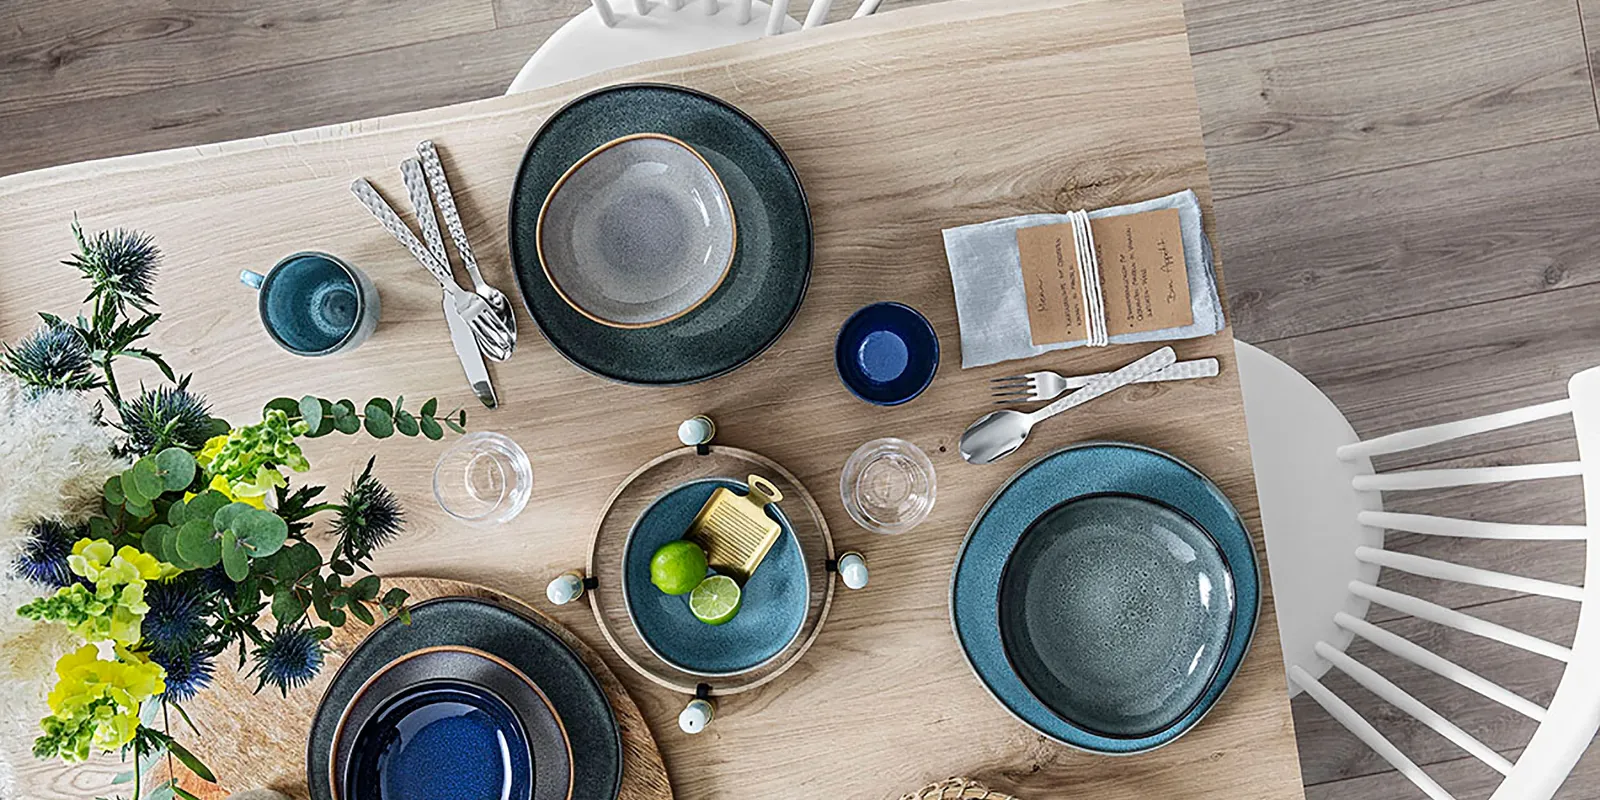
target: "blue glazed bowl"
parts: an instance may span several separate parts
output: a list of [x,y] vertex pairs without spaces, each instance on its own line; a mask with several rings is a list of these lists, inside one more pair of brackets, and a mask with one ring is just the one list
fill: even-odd
[[717,627],[700,622],[688,608],[688,595],[665,595],[650,580],[650,559],[660,546],[683,537],[697,513],[719,486],[747,495],[749,488],[744,482],[717,477],[688,482],[662,495],[640,515],[631,532],[624,553],[624,595],[629,615],[645,644],[659,657],[683,671],[706,677],[725,677],[754,670],[780,654],[799,634],[809,606],[809,580],[805,560],[791,525],[776,505],[769,505],[766,513],[781,525],[783,533],[748,581],[741,587],[742,607],[733,619]]
[[351,764],[350,800],[437,800],[446,796],[455,800],[527,800],[532,794],[533,763],[527,738],[515,713],[501,698],[485,688],[464,682],[438,681],[416,685],[393,698],[364,725],[357,737]]
[[921,313],[902,303],[884,302],[866,306],[855,312],[841,327],[836,340],[835,355],[836,369],[843,384],[855,396],[869,403],[887,406],[902,404],[918,396],[931,384],[939,364],[939,342],[933,327]]
[[[1254,545],[1240,517],[1221,490],[1195,469],[1162,451],[1125,443],[1088,443],[1057,450],[1024,467],[995,494],[973,524],[958,555],[950,590],[951,618],[959,644],[978,679],[1003,707],[1031,728],[1058,742],[1094,753],[1122,755],[1144,752],[1172,742],[1199,723],[1226,690],[1252,642],[1262,591]],[[1159,659],[1161,640],[1203,654],[1171,675],[1172,659]],[[1118,676],[1127,686],[1095,685],[1093,675],[1114,674],[1119,667],[1137,675]],[[1092,498],[1129,498],[1138,506],[1093,508]],[[1210,584],[1209,608],[1196,610],[1201,574]],[[1051,596],[1065,581],[1099,581],[1099,586],[1075,586],[1061,598]],[[1147,576],[1127,576],[1101,563],[1109,553],[1123,570],[1146,570]],[[1039,580],[1044,591],[1029,599],[1029,580]],[[1118,535],[1092,530],[1096,525],[1116,527]],[[1180,630],[1185,625],[1199,623],[1200,631]]]

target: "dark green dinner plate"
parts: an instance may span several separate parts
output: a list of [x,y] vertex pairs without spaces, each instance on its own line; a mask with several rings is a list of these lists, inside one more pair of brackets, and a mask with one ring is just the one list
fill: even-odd
[[[772,137],[752,119],[722,100],[686,88],[652,84],[628,84],[605,88],[578,98],[550,117],[530,142],[519,171],[510,207],[510,251],[520,290],[530,315],[554,349],[583,369],[618,382],[651,385],[682,385],[720,376],[755,358],[778,339],[799,310],[809,281],[812,259],[812,229],[808,204],[794,168]],[[540,209],[555,182],[576,162],[597,147],[622,136],[645,132],[665,133],[689,144],[710,164],[727,189],[737,224],[737,246],[729,277],[706,302],[676,320],[650,328],[624,330],[590,320],[568,305],[551,286],[538,259],[536,231]]]

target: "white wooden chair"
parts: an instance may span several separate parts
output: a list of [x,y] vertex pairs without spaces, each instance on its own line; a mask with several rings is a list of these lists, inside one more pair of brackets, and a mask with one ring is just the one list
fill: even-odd
[[[789,0],[775,0],[770,5],[762,0],[632,0],[628,11],[617,11],[608,0],[592,0],[592,5],[554,32],[524,65],[506,92],[510,94],[541,88],[621,66],[723,46],[822,25],[831,9],[832,0],[814,0],[802,24],[788,16]],[[862,17],[874,13],[882,0],[862,0],[853,17]]]
[[[1331,401],[1305,378],[1278,359],[1240,342],[1237,352],[1290,693],[1306,692],[1336,720],[1434,800],[1452,800],[1452,796],[1319,678],[1333,668],[1504,776],[1491,800],[1549,800],[1559,788],[1600,727],[1600,469],[1600,366],[1571,377],[1567,399],[1361,440]],[[1551,478],[1581,475],[1588,525],[1540,525],[1466,520],[1383,511],[1381,493]],[[1370,603],[1565,663],[1550,708],[1545,708],[1409,640],[1364,620]],[[1372,458],[1570,413],[1581,460],[1573,462],[1475,468],[1374,472]],[[1356,636],[1539,724],[1515,764],[1345,651]],[[1469,585],[1545,596],[1582,604],[1571,648],[1377,585],[1382,568]],[[1573,586],[1383,549],[1385,529],[1437,536],[1517,540],[1537,548],[1539,541],[1572,540],[1586,542],[1585,585]]]

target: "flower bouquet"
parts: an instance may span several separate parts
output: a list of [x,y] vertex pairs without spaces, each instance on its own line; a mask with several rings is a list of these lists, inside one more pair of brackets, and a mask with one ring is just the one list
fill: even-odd
[[[181,704],[210,684],[217,660],[232,652],[259,682],[284,693],[311,680],[323,663],[322,642],[350,617],[371,624],[380,614],[408,620],[403,589],[385,589],[368,568],[372,552],[398,535],[404,518],[393,494],[373,476],[371,461],[337,501],[324,500],[322,486],[289,484],[289,474],[310,469],[301,441],[335,433],[443,437],[445,428],[461,433],[467,417],[460,408],[441,417],[432,398],[413,414],[400,399],[374,398],[363,405],[314,397],[272,399],[254,423],[233,426],[211,414],[208,403],[143,342],[160,318],[151,294],[160,254],[150,237],[118,230],[87,236],[74,224],[80,251],[66,262],[89,282],[88,313],[72,320],[41,313],[42,328],[16,344],[0,346],[0,461],[8,475],[0,483],[0,686],[0,709],[9,720],[39,720],[33,755],[76,762],[96,752],[118,752],[132,767],[124,777],[133,798],[194,797],[176,782],[173,759],[207,782],[215,775],[179,742],[172,722],[189,722]],[[124,394],[114,367],[122,357],[150,361],[167,382]],[[323,550],[308,539],[315,517],[330,521],[331,543]],[[146,793],[142,778],[159,758],[166,760],[168,778]],[[13,796],[6,762],[0,756],[0,796]]]

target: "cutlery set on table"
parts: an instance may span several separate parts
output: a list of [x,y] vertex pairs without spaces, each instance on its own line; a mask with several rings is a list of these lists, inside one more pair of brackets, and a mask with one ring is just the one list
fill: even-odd
[[[417,146],[417,157],[403,161],[400,168],[422,236],[421,241],[367,179],[361,177],[351,184],[351,191],[395,239],[399,241],[438,282],[444,290],[443,311],[453,346],[473,392],[486,407],[495,408],[499,403],[484,360],[507,361],[516,346],[517,332],[515,316],[506,294],[484,281],[463,225],[441,160],[433,142],[425,140]],[[455,247],[472,282],[472,290],[463,289],[455,279],[437,217],[442,216]]]

